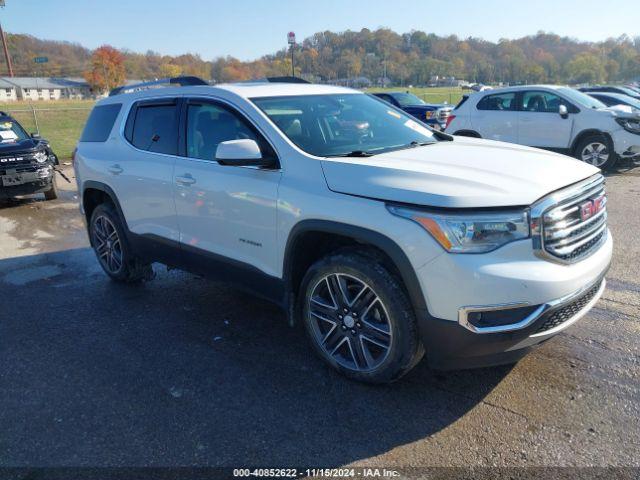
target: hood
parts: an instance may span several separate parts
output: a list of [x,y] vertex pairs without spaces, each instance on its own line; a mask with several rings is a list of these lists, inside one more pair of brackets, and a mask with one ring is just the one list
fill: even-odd
[[389,201],[434,207],[457,208],[498,207],[529,205],[549,193],[598,173],[599,169],[570,157],[542,150],[511,144],[456,136],[454,141],[441,141],[431,145],[386,153],[364,158],[331,158],[323,160],[323,168],[328,186],[332,191]]
[[601,111],[605,111],[610,113],[613,117],[628,118],[632,118],[636,119],[640,117],[640,110],[627,105],[615,105],[601,109]]
[[12,142],[0,143],[0,155],[5,155],[21,153],[30,153],[36,149],[41,148],[42,141],[33,139],[27,139],[17,142]]

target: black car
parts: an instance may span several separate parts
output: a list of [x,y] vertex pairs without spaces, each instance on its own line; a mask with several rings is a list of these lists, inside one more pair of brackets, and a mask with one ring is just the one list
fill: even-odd
[[633,89],[627,87],[621,86],[593,86],[589,87],[583,87],[578,89],[581,91],[587,93],[597,92],[608,93],[616,93],[626,95],[636,99],[636,100],[640,100],[640,94]]
[[375,92],[373,95],[410,114],[424,123],[443,130],[452,111],[452,106],[447,104],[428,104],[411,92]]
[[58,162],[58,158],[51,149],[49,142],[41,138],[36,134],[29,135],[19,123],[12,117],[4,112],[0,112],[0,198],[10,198],[21,195],[44,193],[45,200],[57,199],[57,189],[54,177],[55,173],[54,169]]

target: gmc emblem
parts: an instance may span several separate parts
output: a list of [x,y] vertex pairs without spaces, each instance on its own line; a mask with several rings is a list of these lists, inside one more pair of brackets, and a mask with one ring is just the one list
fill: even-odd
[[602,211],[606,203],[606,197],[602,196],[595,199],[591,199],[584,202],[580,205],[580,217],[582,221],[585,221]]

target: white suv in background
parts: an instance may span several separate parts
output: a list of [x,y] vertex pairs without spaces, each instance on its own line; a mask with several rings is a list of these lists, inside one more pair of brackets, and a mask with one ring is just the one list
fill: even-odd
[[636,114],[607,106],[595,98],[569,87],[539,85],[501,88],[472,94],[464,98],[453,111],[445,132],[457,135],[490,139],[547,149],[570,155],[602,169],[612,168],[619,157],[635,157],[640,155],[640,117]]
[[355,90],[321,85],[258,83],[194,86],[191,78],[184,86],[115,93],[96,103],[77,148],[75,166],[82,211],[86,219],[90,240],[100,265],[114,281],[129,282],[151,279],[153,261],[234,283],[281,306],[290,324],[303,323],[315,351],[330,365],[355,380],[389,383],[410,370],[425,354],[431,367],[456,368],[515,362],[532,348],[571,325],[592,307],[605,289],[604,277],[612,256],[612,239],[607,228],[604,180],[596,167],[550,152],[434,132],[394,106]]

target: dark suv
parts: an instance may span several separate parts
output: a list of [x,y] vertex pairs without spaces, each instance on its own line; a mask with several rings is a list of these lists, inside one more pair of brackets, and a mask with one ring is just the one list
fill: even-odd
[[58,163],[58,158],[51,149],[49,143],[36,134],[29,135],[16,120],[4,112],[0,112],[0,199],[30,194],[43,193],[46,200],[52,200],[57,198],[57,189],[54,176],[54,168]]

